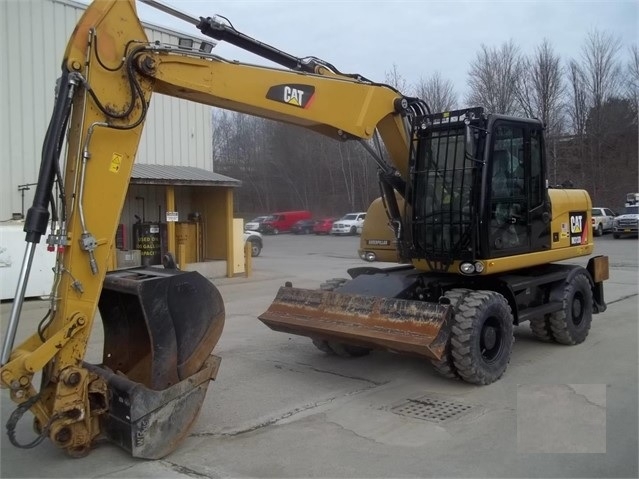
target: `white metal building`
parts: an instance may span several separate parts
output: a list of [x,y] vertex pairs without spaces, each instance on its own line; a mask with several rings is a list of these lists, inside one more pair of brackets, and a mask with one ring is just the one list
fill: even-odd
[[[2,170],[0,177],[0,221],[11,218],[12,214],[22,212],[22,196],[18,186],[37,182],[42,144],[53,107],[55,82],[60,73],[60,68],[67,41],[87,5],[70,0],[0,0],[0,120],[0,146]],[[172,165],[197,167],[209,171],[213,170],[211,144],[212,136],[211,107],[156,94],[152,98],[136,162],[144,164]],[[151,41],[178,44],[178,33],[144,23],[147,35]],[[24,213],[30,207],[35,189],[33,188],[24,192]],[[198,42],[203,39],[179,32],[180,37],[192,38]]]

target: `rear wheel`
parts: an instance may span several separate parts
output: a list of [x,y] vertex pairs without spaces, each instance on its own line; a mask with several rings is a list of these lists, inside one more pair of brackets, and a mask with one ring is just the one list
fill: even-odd
[[620,237],[620,235],[616,233],[613,233],[613,238],[615,239],[619,239]]
[[256,241],[249,240],[251,244],[251,256],[254,257],[258,257],[261,252],[262,246]]
[[514,340],[513,333],[513,316],[507,301],[501,294],[493,291],[473,291],[464,298],[458,308],[452,330],[450,343],[452,359],[458,375],[467,382],[484,385],[493,383],[503,375],[509,363]]
[[[444,354],[439,360],[435,359],[430,360],[431,364],[438,374],[450,379],[459,379],[452,357],[450,341],[448,341],[445,347]],[[448,299],[450,304],[453,308],[453,314],[458,314],[458,307],[461,303],[464,297],[468,295],[473,290],[459,288],[457,289],[453,289],[445,292],[444,297]]]
[[565,284],[563,292],[563,307],[561,311],[550,314],[548,319],[555,341],[562,344],[569,345],[573,345],[578,344],[584,341],[588,335],[591,325],[593,304],[591,284],[589,278],[583,273],[579,273],[574,276]]
[[603,226],[600,222],[595,230],[595,236],[599,237],[603,235]]
[[530,319],[530,327],[532,332],[536,339],[546,342],[550,342],[554,341],[554,339],[549,319],[545,316],[541,318]]

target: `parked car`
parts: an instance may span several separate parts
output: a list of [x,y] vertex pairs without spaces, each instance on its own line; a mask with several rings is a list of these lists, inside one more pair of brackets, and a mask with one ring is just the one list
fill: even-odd
[[366,212],[361,212],[357,213],[350,213],[345,215],[341,218],[333,223],[331,230],[331,234],[337,235],[342,234],[349,234],[353,235],[357,234],[357,227],[363,225],[366,216]]
[[291,227],[298,221],[306,219],[310,219],[312,215],[309,211],[302,210],[300,211],[292,211],[278,212],[271,215],[260,224],[259,230],[261,233],[272,234],[278,234],[282,232],[290,231]]
[[317,235],[324,234],[330,234],[333,224],[338,218],[321,218],[323,219],[317,220],[313,228],[313,232]]
[[291,228],[291,233],[298,234],[309,234],[313,231],[315,220],[306,219],[304,220],[300,220],[295,223]]
[[253,231],[244,231],[244,238],[245,244],[247,241],[251,243],[251,256],[255,257],[259,256],[262,250],[263,246],[263,241],[262,236],[259,232]]
[[624,213],[616,217],[613,222],[613,237],[617,239],[625,235],[631,235],[638,236],[639,232],[639,205],[631,205],[624,208]]
[[268,216],[258,216],[245,224],[245,230],[252,231],[258,231],[262,222],[268,218]]
[[592,217],[592,222],[593,234],[596,236],[602,236],[604,233],[613,231],[613,222],[616,215],[613,211],[607,208],[601,207],[593,207],[591,211]]

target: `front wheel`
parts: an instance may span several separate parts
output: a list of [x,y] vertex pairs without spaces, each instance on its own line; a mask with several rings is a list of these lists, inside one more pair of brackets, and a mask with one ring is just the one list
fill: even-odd
[[619,239],[620,237],[620,235],[616,233],[613,233],[613,238],[615,239]]
[[357,230],[355,226],[352,226],[350,229],[350,234],[352,235],[356,235]]
[[[435,359],[430,360],[431,364],[437,373],[444,377],[451,379],[459,379],[453,360],[451,349],[450,340],[446,345],[442,356],[439,360]],[[462,303],[463,299],[473,290],[469,289],[457,288],[445,292],[444,296],[452,307],[454,314],[458,314],[458,306]]]
[[478,290],[472,292],[465,296],[457,308],[452,329],[450,343],[452,360],[459,376],[467,382],[475,384],[486,385],[497,381],[504,373],[509,363],[514,340],[513,331],[513,316],[507,301],[501,294],[493,291]]
[[275,228],[274,228],[272,232],[274,235],[278,235],[279,233],[279,229]]

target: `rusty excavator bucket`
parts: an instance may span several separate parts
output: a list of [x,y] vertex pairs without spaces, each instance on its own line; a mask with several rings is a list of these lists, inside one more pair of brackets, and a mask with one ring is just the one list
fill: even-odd
[[101,431],[108,439],[130,452],[136,458],[159,459],[174,450],[189,432],[198,415],[210,381],[216,377],[220,359],[210,354],[222,334],[225,316],[223,301],[219,292],[212,283],[198,273],[148,267],[115,271],[107,274],[98,304],[104,327],[103,365],[84,364],[86,368],[104,379],[109,389],[109,411],[101,417]]
[[324,340],[330,343],[340,343],[374,349],[379,349],[437,359],[442,357],[450,331],[452,309],[451,305],[394,298],[388,298],[321,290],[311,290],[281,286],[275,299],[266,312],[258,318],[272,330],[310,337],[315,340]]

